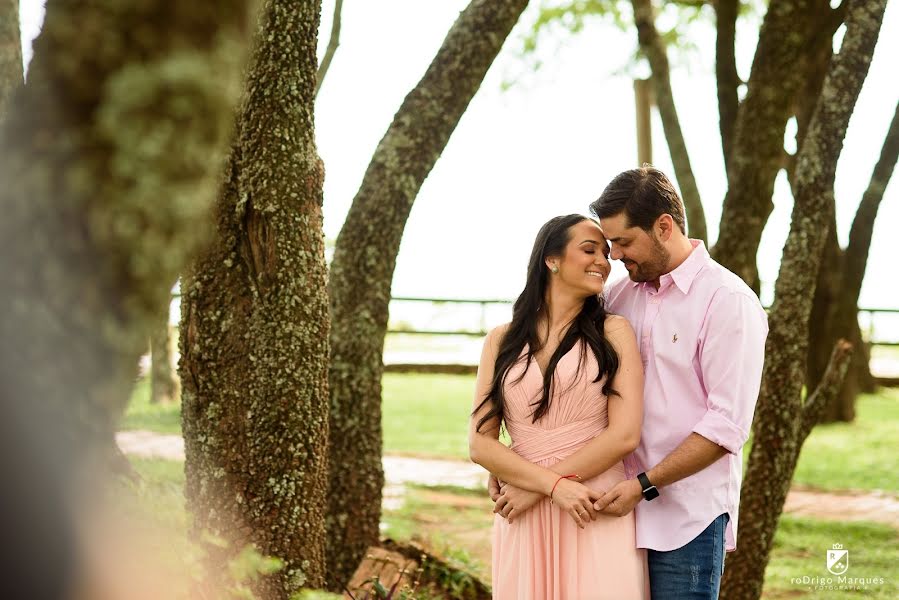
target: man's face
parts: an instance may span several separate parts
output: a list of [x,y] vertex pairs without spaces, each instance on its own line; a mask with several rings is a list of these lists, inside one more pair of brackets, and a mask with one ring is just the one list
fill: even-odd
[[661,275],[667,272],[670,258],[670,254],[656,237],[654,232],[647,232],[638,227],[630,227],[625,212],[613,216],[600,219],[603,231],[611,247],[610,259],[621,260],[628,272],[630,279],[636,282],[648,282],[657,281]]

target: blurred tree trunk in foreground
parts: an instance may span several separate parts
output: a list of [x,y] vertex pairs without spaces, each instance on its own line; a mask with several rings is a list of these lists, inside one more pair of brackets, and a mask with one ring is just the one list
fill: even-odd
[[457,19],[420,83],[408,94],[376,150],[338,238],[331,268],[331,350],[330,383],[331,470],[328,515],[328,588],[338,591],[349,580],[369,546],[378,542],[383,480],[381,426],[381,386],[383,351],[393,274],[405,224],[419,189],[439,157],[504,42],[527,4],[527,0],[473,0]]
[[[324,171],[314,143],[314,94],[316,83],[316,47],[320,5],[318,1],[268,0],[258,35],[223,186],[215,210],[216,238],[184,276],[180,333],[183,430],[186,454],[186,496],[193,519],[193,532],[207,550],[207,583],[215,595],[228,577],[226,565],[248,543],[284,562],[282,570],[260,578],[251,587],[260,599],[286,598],[302,587],[322,587],[324,582],[325,502],[327,487],[328,394],[327,383],[329,322],[321,206]],[[210,543],[207,532],[225,543]]]
[[802,395],[809,336],[808,326],[822,253],[832,218],[834,178],[847,127],[871,62],[887,0],[863,0],[849,4],[846,22],[847,28],[839,53],[833,58],[797,161],[796,192],[791,229],[785,245],[769,319],[770,329],[766,347],[766,361],[753,428],[753,443],[741,497],[738,550],[728,559],[720,596],[727,600],[755,600],[761,596],[764,577],[777,525],[802,445],[832,395],[837,394],[849,363],[851,347],[842,341],[835,346],[828,371],[817,388],[803,402]]
[[[15,549],[15,564],[6,566],[22,584],[72,590],[63,554],[72,557],[73,519],[102,505],[103,462],[112,444],[116,420],[131,393],[139,356],[144,352],[152,321],[169,299],[170,288],[196,246],[218,180],[238,98],[250,14],[247,1],[190,3],[50,0],[30,68],[28,85],[15,94],[0,130],[0,358],[5,424],[21,434],[23,442],[16,450],[20,488],[4,478],[4,507],[2,514],[6,543]],[[16,597],[54,597],[25,591]]]
[[19,18],[19,0],[0,0],[0,122],[5,115],[11,96],[23,83],[23,72]]

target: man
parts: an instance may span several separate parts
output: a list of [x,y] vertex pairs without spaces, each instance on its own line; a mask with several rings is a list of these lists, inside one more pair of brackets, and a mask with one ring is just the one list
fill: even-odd
[[[645,167],[624,172],[614,178],[590,208],[598,216],[611,248],[611,258],[622,261],[630,276],[606,288],[607,310],[627,317],[637,336],[645,372],[643,425],[640,446],[624,463],[628,479],[611,488],[593,507],[604,514],[622,516],[636,509],[637,546],[647,550],[651,592],[655,599],[717,598],[726,552],[735,550],[742,466],[741,451],[748,437],[762,373],[767,317],[757,297],[741,279],[712,260],[702,242],[687,238],[683,203],[668,178],[655,168]],[[503,500],[491,481],[491,494],[500,506]]]

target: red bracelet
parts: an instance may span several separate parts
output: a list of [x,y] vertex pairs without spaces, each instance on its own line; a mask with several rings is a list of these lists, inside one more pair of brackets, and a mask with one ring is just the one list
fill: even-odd
[[553,486],[550,496],[551,503],[553,503],[553,499],[552,497],[555,489],[559,482],[563,479],[572,479],[570,478],[580,479],[578,475],[574,474],[568,475],[563,475],[559,477]]

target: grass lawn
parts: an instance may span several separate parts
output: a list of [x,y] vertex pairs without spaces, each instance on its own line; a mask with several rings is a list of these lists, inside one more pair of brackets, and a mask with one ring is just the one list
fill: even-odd
[[896,444],[899,439],[899,389],[881,389],[879,394],[865,395],[857,401],[857,417],[854,423],[820,424],[813,430],[803,447],[794,477],[794,482],[812,487],[830,490],[847,489],[879,489],[895,493],[899,492],[899,455]]
[[[883,389],[878,394],[864,395],[858,401],[856,422],[849,424],[825,424],[815,428],[804,446],[794,479],[796,483],[825,490],[884,490],[895,493],[899,488],[899,455],[894,448],[899,435],[899,389]],[[467,460],[467,424],[473,401],[474,375],[385,374],[383,382],[383,421],[385,453],[452,458]],[[145,378],[137,384],[122,429],[147,429],[163,433],[180,434],[180,407],[176,405],[149,405],[149,386]]]

